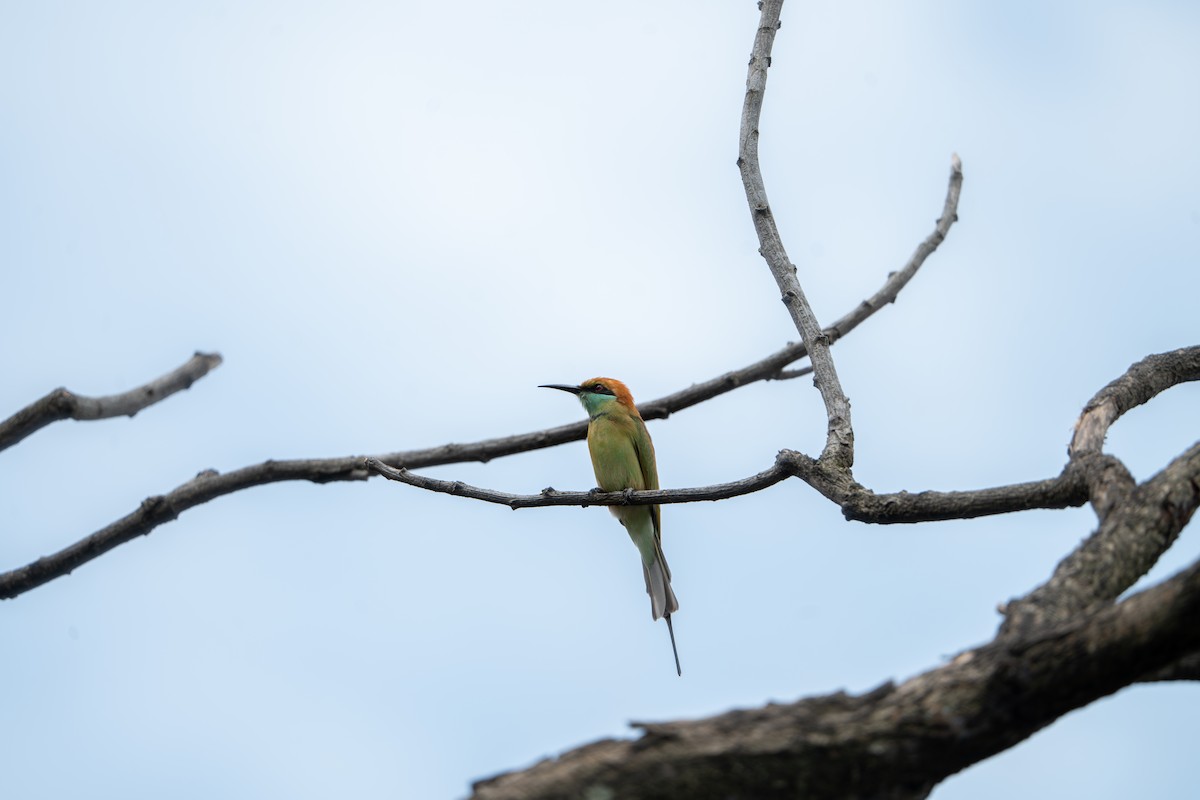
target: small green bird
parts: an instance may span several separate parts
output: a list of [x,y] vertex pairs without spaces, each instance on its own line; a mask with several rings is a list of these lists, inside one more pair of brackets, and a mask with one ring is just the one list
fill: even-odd
[[[551,384],[538,387],[556,389],[576,394],[589,415],[587,440],[598,487],[604,491],[659,489],[654,448],[648,432],[628,388],[618,380],[600,377],[588,380],[577,386]],[[646,588],[651,600],[653,620],[666,618],[678,675],[681,671],[670,615],[680,608],[671,585],[671,574],[661,548],[661,515],[659,505],[613,506],[608,507],[625,528],[641,555]]]

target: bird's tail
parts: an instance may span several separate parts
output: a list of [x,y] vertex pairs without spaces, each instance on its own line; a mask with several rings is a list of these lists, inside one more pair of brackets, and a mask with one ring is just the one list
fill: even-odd
[[643,561],[647,590],[651,598],[653,620],[664,618],[668,628],[678,676],[682,674],[672,625],[671,614],[679,609],[679,605],[670,583],[670,573],[660,549],[657,560],[648,568]]
[[650,597],[652,606],[652,619],[657,620],[678,610],[679,604],[671,586],[670,571],[659,547],[655,561],[648,566],[643,560],[643,567],[647,593]]
[[[652,619],[665,618],[669,631],[678,674],[682,675],[674,635],[671,615],[679,609],[679,604],[671,584],[671,574],[661,547],[661,543],[653,524],[650,514],[645,514],[640,517],[632,515],[619,516],[641,554],[646,590],[651,599]],[[645,525],[637,525],[642,521]]]

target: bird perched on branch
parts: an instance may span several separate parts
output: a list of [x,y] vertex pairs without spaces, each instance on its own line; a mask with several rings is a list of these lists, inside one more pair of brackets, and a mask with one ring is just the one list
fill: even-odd
[[[618,380],[600,377],[588,380],[577,386],[553,384],[540,386],[570,392],[577,396],[589,415],[587,440],[596,479],[600,490],[608,491],[659,489],[654,449],[650,436],[627,387]],[[611,505],[609,510],[621,523],[640,552],[647,592],[651,599],[652,619],[666,618],[678,675],[681,671],[670,615],[680,608],[671,585],[671,575],[661,547],[661,518],[659,505]]]

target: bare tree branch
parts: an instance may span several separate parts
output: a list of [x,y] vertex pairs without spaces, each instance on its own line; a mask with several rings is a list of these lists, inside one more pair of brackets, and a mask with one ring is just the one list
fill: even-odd
[[[147,498],[137,510],[56,553],[0,575],[0,599],[9,599],[61,576],[121,544],[148,532],[197,504],[237,491],[282,480],[306,480],[319,483],[368,478],[364,456],[262,462],[221,476],[210,469],[165,495]],[[486,462],[496,458],[584,439],[588,423],[581,421],[543,430],[463,444],[453,443],[423,449],[391,452],[373,457],[391,466],[415,468],[473,461]],[[808,354],[802,343],[792,343],[754,363],[638,406],[646,420],[664,419],[675,413],[755,382],[791,377],[782,374],[784,368]],[[899,273],[891,273],[879,291],[836,322],[828,333],[833,340],[843,337],[894,298],[945,236],[936,229]],[[947,229],[955,218],[962,173],[951,176],[942,221]],[[794,372],[807,375],[806,366]]]
[[[1115,507],[1130,492],[1113,490],[1106,485],[1114,481],[1122,486],[1133,480],[1119,460],[1088,447],[1075,447],[1067,466],[1059,476],[1045,480],[968,491],[875,494],[838,467],[796,451],[782,450],[771,468],[750,477],[712,486],[670,490],[613,492],[562,492],[547,488],[537,495],[518,495],[425,476],[389,467],[385,458],[367,458],[364,466],[392,480],[429,490],[520,508],[524,507],[665,504],[724,499],[761,490],[791,475],[801,479],[841,507],[847,519],[871,523],[892,524],[968,518],[1041,508],[1062,508],[1080,505],[1101,493],[1108,497],[1104,507]],[[1076,430],[1097,427],[1087,419],[1099,409],[1120,409],[1107,417],[1100,439],[1119,415],[1177,383],[1200,379],[1200,346],[1150,356],[1137,362],[1088,402]],[[1138,559],[1127,563],[1143,565],[1133,580],[1142,574],[1173,541],[1174,537],[1160,541],[1149,565]],[[398,463],[413,465],[412,453]],[[1116,593],[1133,584],[1131,580]]]
[[852,467],[854,455],[850,407],[841,387],[830,352],[831,341],[823,332],[797,278],[797,270],[788,257],[769,205],[758,157],[759,123],[775,34],[781,24],[779,18],[783,0],[764,0],[760,2],[761,16],[750,59],[740,132],[738,164],[763,258],[767,261],[786,305],[810,355],[816,383],[825,405],[828,423],[826,444],[820,458],[847,470]]
[[254,486],[289,480],[306,480],[319,483],[349,480],[365,480],[369,474],[363,465],[364,457],[348,457],[340,459],[269,461],[224,474],[208,469],[167,494],[149,497],[133,512],[60,551],[38,559],[25,566],[0,574],[0,599],[10,599],[59,577],[69,574],[76,568],[139,536],[147,534],[157,526],[175,519],[181,512],[221,496]]
[[189,387],[221,363],[221,355],[214,353],[209,354],[197,352],[191,359],[173,371],[144,385],[120,394],[101,397],[91,397],[75,394],[63,387],[54,390],[0,423],[0,451],[10,447],[45,426],[62,419],[93,420],[122,416],[133,416],[139,411]]
[[1135,481],[1124,465],[1114,459],[1097,461],[1096,456],[1101,453],[1109,427],[1124,413],[1148,401],[1161,392],[1179,383],[1200,380],[1200,347],[1189,347],[1150,356],[1132,365],[1125,373],[1098,392],[1086,405],[1077,423],[1069,451],[1072,460],[1088,465],[1086,472],[1091,502],[1099,518],[1103,520],[1110,510],[1119,505],[1134,488]]
[[944,240],[953,224],[958,220],[957,209],[963,180],[962,163],[957,154],[953,154],[951,160],[951,172],[942,214],[936,222],[934,231],[918,246],[910,259],[902,269],[891,275],[883,287],[874,295],[865,301],[852,313],[843,317],[825,330],[831,344],[854,329],[859,324],[885,305],[895,301],[899,293],[915,275],[928,256],[932,254]]
[[1075,428],[1067,471],[1081,475],[1100,523],[1096,531],[1060,562],[1050,579],[1025,597],[1008,605],[1002,634],[1011,635],[1056,622],[1101,603],[1112,601],[1144,575],[1171,545],[1193,513],[1200,486],[1194,476],[1200,461],[1200,443],[1194,445],[1148,482],[1136,487],[1133,477],[1119,460],[1100,451],[1108,429],[1121,415],[1178,383],[1200,380],[1200,345],[1149,356],[1134,364],[1094,396],[1086,405]]
[[739,480],[702,487],[619,492],[542,490],[538,495],[516,494],[475,486],[456,480],[442,480],[390,467],[374,457],[365,459],[366,467],[388,479],[430,491],[503,505],[513,509],[555,506],[657,505],[722,500],[757,492],[795,475],[841,506],[847,519],[869,523],[894,524],[970,518],[1035,509],[1062,508],[1081,505],[1087,501],[1086,485],[1076,473],[1041,481],[967,491],[875,494],[818,461],[795,451],[783,450],[771,468]]
[[895,686],[890,683],[859,697],[841,693],[685,722],[637,724],[644,732],[638,740],[601,740],[528,767],[475,783],[473,800],[541,800],[593,796],[648,799],[685,797],[701,800],[735,797],[773,798],[924,798],[943,778],[1021,741],[1068,712],[1107,695],[1198,650],[1200,627],[1193,623],[1200,611],[1200,563],[1124,601],[1017,644],[1003,639],[958,655],[951,662]]
[[1082,612],[1115,599],[1150,569],[1173,543],[1200,503],[1200,442],[1197,442],[1156,475],[1130,492],[1127,499],[1112,510],[1102,521],[1098,529],[1074,551],[1060,562],[1051,578],[1028,595],[1009,604],[1001,631],[1005,635],[1021,635],[1033,629],[1060,624]]
[[788,380],[801,377],[812,374],[814,368],[810,365],[802,368],[781,370],[767,379],[777,381]]
[[840,503],[845,519],[874,524],[909,524],[921,522],[966,519],[1037,509],[1058,509],[1080,506],[1087,502],[1086,486],[1074,471],[1068,470],[1059,476],[1043,480],[982,489],[944,492],[940,491],[904,492],[876,494],[866,490],[843,496]]
[[791,473],[778,465],[742,480],[709,486],[676,490],[659,490],[608,492],[596,490],[581,492],[565,492],[547,488],[537,495],[520,495],[477,487],[458,481],[439,480],[411,472],[406,469],[394,469],[374,458],[366,458],[366,467],[388,479],[431,491],[459,496],[507,506],[513,509],[552,506],[570,506],[647,505],[721,500],[759,491],[789,478]]
[[[689,502],[722,499],[766,488],[789,474],[800,478],[840,505],[847,519],[883,524],[966,518],[1036,508],[1062,508],[1087,502],[1085,486],[1096,482],[1082,479],[1099,463],[1108,472],[1117,460],[1080,449],[1061,476],[1047,480],[972,491],[873,494],[846,473],[791,450],[782,450],[774,466],[754,476],[724,484],[691,489],[605,494],[558,492],[519,496],[468,487],[509,506],[645,504]],[[196,505],[242,489],[284,480],[306,480],[319,483],[369,478],[368,457],[350,456],[341,458],[268,461],[221,475],[209,469],[165,495],[147,498],[137,510],[60,551],[0,575],[0,599],[10,599],[61,576],[116,547],[150,531]],[[584,422],[533,433],[483,441],[470,445],[451,445],[370,457],[373,462],[408,468],[490,458],[561,443],[553,440],[580,428],[580,439],[587,429]],[[1121,386],[1123,411],[1136,406],[1177,382],[1195,380],[1200,376],[1200,346],[1147,357],[1097,395],[1106,397]],[[407,473],[413,486],[432,480]],[[1175,538],[1161,539],[1159,553]],[[1085,415],[1098,406],[1094,399],[1085,410]],[[1070,571],[1066,560],[1058,569]],[[688,389],[664,400],[687,394]],[[434,482],[456,486],[456,482]]]
[[1070,451],[1072,456],[1090,452],[1100,452],[1109,428],[1124,413],[1147,402],[1165,390],[1181,383],[1200,380],[1200,347],[1192,346],[1146,357],[1132,365],[1126,372],[1099,391],[1086,405],[1076,425]]

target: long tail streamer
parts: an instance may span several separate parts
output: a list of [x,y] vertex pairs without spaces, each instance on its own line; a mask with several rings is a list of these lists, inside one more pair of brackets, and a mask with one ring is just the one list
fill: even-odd
[[669,613],[664,615],[669,631],[678,676],[681,676],[681,668],[671,621],[671,616]]

